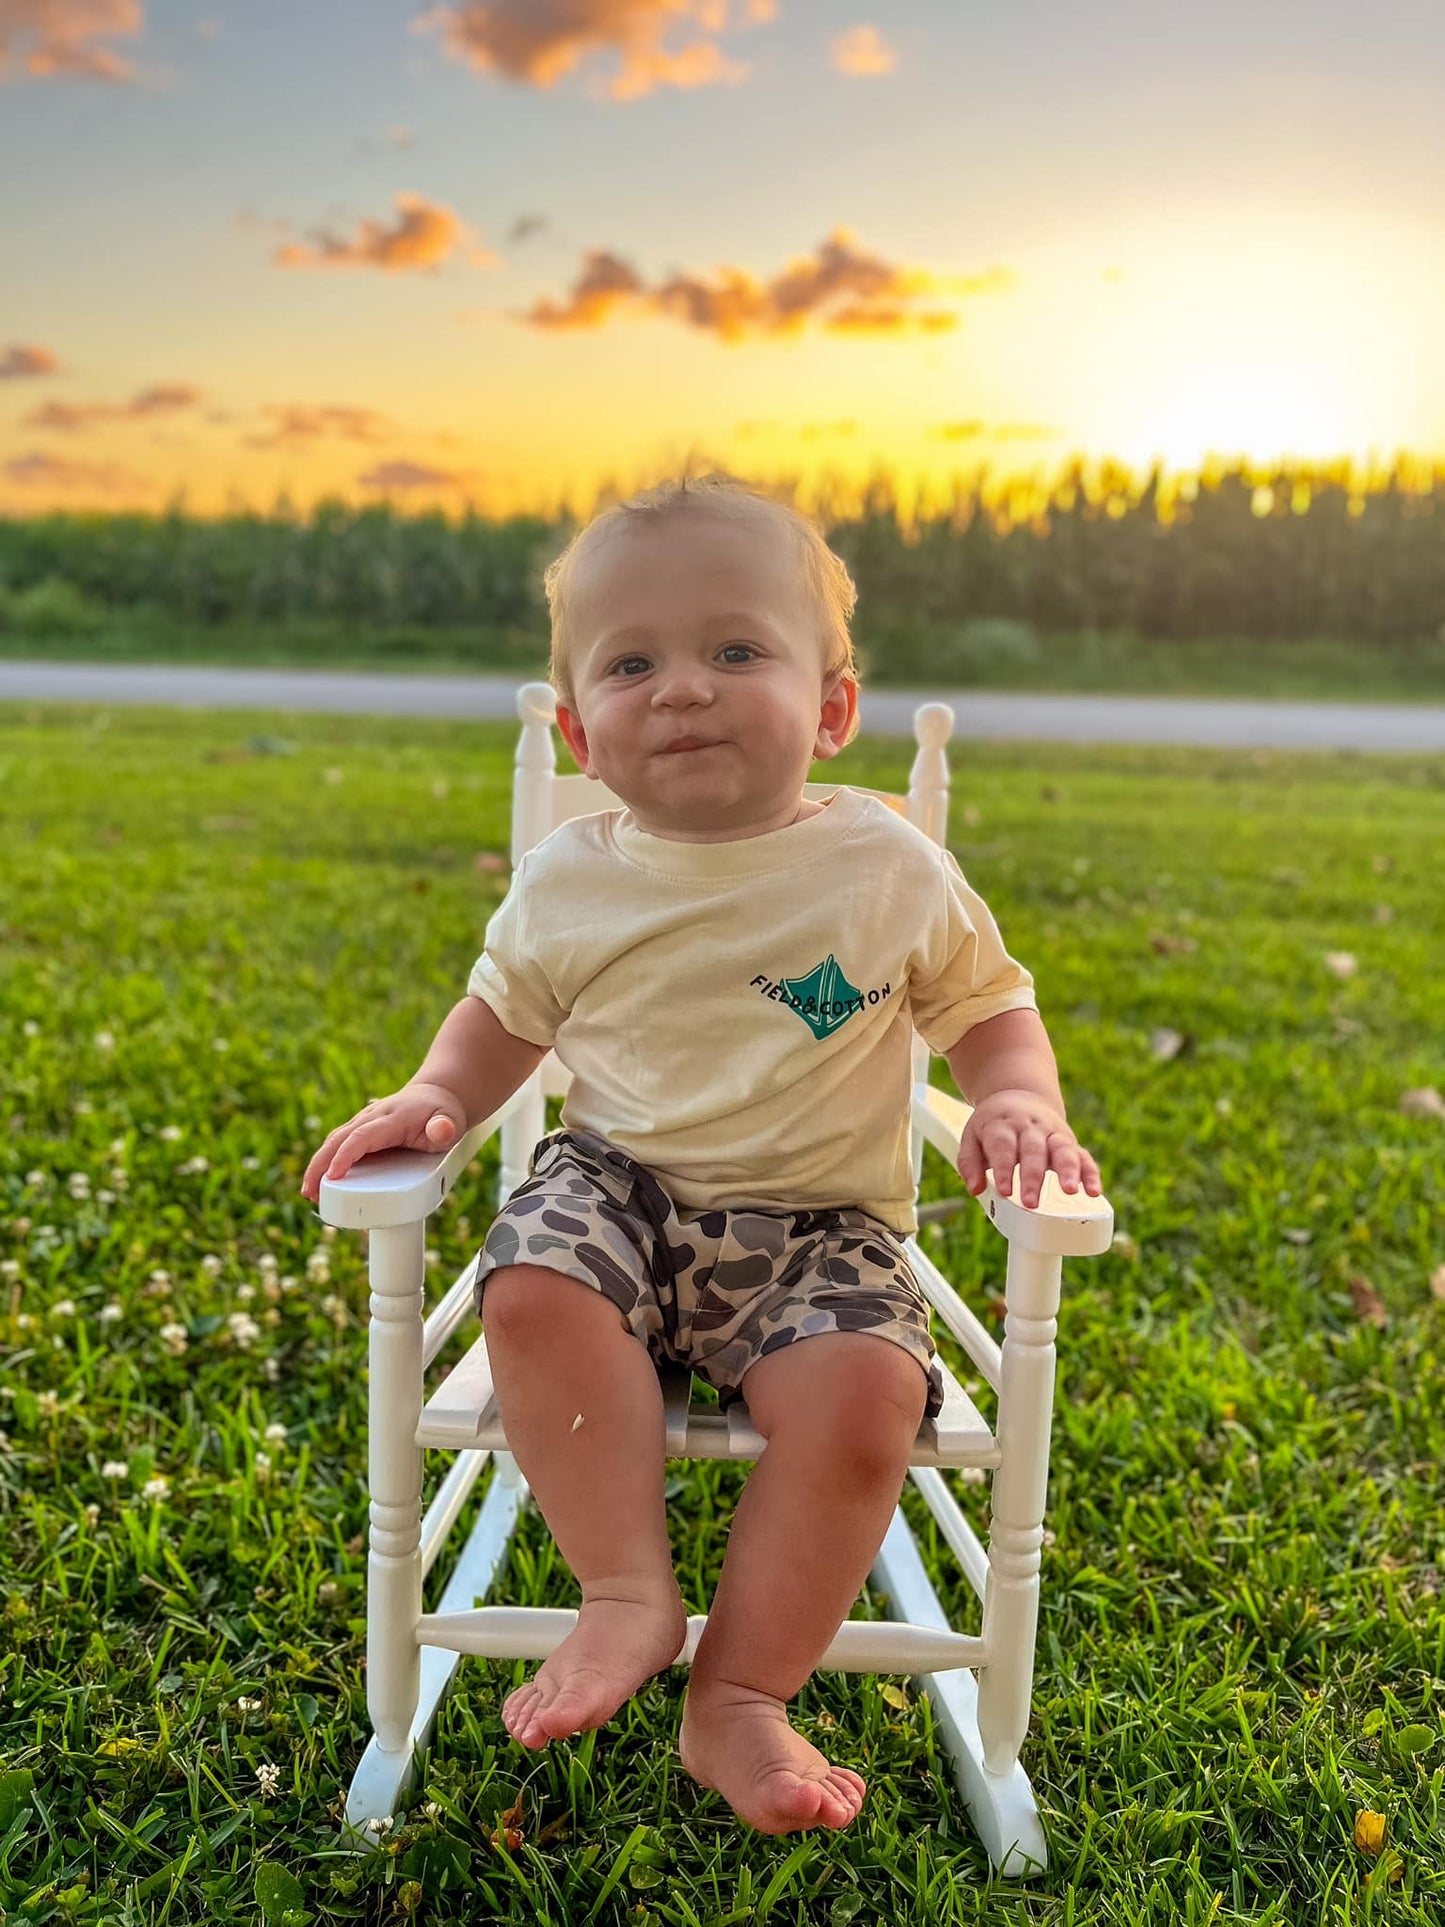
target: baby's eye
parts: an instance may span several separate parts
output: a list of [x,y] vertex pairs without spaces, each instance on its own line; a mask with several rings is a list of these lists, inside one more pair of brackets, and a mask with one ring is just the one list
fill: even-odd
[[[614,666],[612,674],[625,670],[629,664],[639,662],[645,663],[650,659],[637,655],[633,655],[619,660]],[[730,650],[742,650],[754,655],[759,653],[751,643],[738,642],[723,645],[719,653],[725,653]],[[633,679],[625,675],[623,679]]]

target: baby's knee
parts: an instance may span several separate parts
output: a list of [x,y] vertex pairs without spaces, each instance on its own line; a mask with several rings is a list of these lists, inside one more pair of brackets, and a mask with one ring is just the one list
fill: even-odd
[[529,1264],[498,1265],[481,1283],[479,1308],[489,1343],[519,1346],[556,1343],[559,1337],[578,1327],[607,1326],[623,1322],[619,1310],[590,1284],[550,1268]]
[[798,1340],[772,1358],[792,1353],[792,1372],[775,1375],[769,1387],[749,1386],[745,1391],[755,1423],[765,1436],[799,1440],[846,1478],[867,1482],[905,1469],[926,1407],[928,1380],[920,1360],[893,1342],[870,1335],[845,1334],[841,1345],[830,1343],[830,1334]]

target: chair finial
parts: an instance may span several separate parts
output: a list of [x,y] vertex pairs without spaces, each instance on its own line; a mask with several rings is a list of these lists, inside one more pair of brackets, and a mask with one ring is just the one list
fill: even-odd
[[955,713],[947,703],[931,702],[922,705],[915,711],[914,724],[915,737],[921,748],[943,748],[950,739],[955,725]]
[[525,724],[539,724],[552,725],[555,721],[557,704],[555,692],[547,681],[535,681],[522,684],[515,693],[519,718]]

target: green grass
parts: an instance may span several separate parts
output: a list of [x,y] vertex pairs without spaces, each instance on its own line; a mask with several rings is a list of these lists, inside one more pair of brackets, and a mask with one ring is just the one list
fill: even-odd
[[[363,1746],[366,1280],[361,1239],[327,1235],[296,1186],[323,1129],[410,1075],[463,983],[506,875],[474,859],[506,852],[513,726],[11,705],[0,710],[5,1128],[0,1166],[0,1562],[0,1900],[11,1922],[255,1922],[258,1867],[286,1869],[314,1921],[811,1923],[1438,1923],[1444,1907],[1444,1303],[1429,1282],[1445,1261],[1445,1122],[1401,1109],[1403,1090],[1442,1085],[1445,775],[1438,759],[971,743],[956,759],[952,845],[1036,978],[1076,1132],[1097,1154],[1122,1238],[1100,1259],[1066,1263],[1033,1720],[1023,1753],[1052,1844],[1045,1878],[997,1885],[946,1776],[926,1700],[895,1708],[872,1679],[821,1675],[798,1698],[801,1727],[870,1782],[862,1819],[842,1835],[756,1836],[679,1772],[672,1749],[685,1673],[668,1672],[603,1732],[533,1757],[507,1740],[497,1709],[524,1668],[466,1660],[398,1837],[361,1862],[338,1851],[339,1805]],[[742,1468],[675,1467],[673,1533],[688,1608],[705,1609]],[[496,1193],[495,1144],[429,1228],[435,1298],[476,1249]],[[1002,1278],[1003,1245],[972,1206],[923,1234],[983,1315]],[[568,1605],[576,1594],[531,1515],[499,1597]],[[844,781],[903,788],[910,745],[862,742],[827,770]],[[978,1615],[910,1491],[905,1504],[965,1630]],[[526,1842],[508,1855],[488,1836],[520,1797]],[[1378,1859],[1353,1844],[1361,1810],[1387,1817]],[[955,1187],[930,1149],[924,1198]],[[1362,1315],[1363,1279],[1379,1294],[1383,1324]],[[959,1488],[978,1527],[987,1487]],[[428,1455],[428,1497],[448,1461]]]
[[[1373,646],[1329,637],[1272,641],[1248,637],[1177,640],[1141,638],[1125,631],[1044,634],[1020,657],[1008,624],[956,628],[912,622],[877,628],[860,608],[855,639],[866,682],[880,686],[1218,697],[1245,699],[1445,703],[1445,640]],[[93,631],[61,636],[0,627],[0,659],[191,664],[417,673],[486,673],[545,679],[549,662],[546,637],[521,628],[381,627],[332,618],[202,624],[150,610],[111,612]]]

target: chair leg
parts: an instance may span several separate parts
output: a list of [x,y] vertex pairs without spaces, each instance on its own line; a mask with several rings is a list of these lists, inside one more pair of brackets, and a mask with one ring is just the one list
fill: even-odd
[[1062,1261],[1058,1255],[1031,1252],[1010,1245],[1007,1268],[1005,1333],[1001,1356],[997,1432],[1001,1457],[991,1488],[987,1578],[982,1629],[989,1656],[978,1682],[978,1718],[988,1770],[1001,1775],[1016,1763],[1029,1723],[1039,1599],[1040,1554],[1046,1498]]
[[[434,1647],[416,1647],[413,1624],[413,1650],[419,1654],[419,1692],[403,1746],[388,1751],[375,1736],[368,1745],[348,1791],[342,1842],[354,1850],[374,1850],[393,1822],[397,1806],[411,1784],[423,1751],[431,1745],[438,1709],[454,1683],[462,1653]],[[504,1562],[514,1526],[530,1495],[526,1481],[509,1452],[494,1453],[494,1475],[470,1534],[438,1603],[438,1612],[468,1610],[485,1598]]]
[[[977,1716],[978,1682],[970,1668],[958,1668],[919,1676],[916,1683],[930,1698],[942,1742],[953,1762],[956,1782],[967,1810],[995,1870],[1004,1879],[1023,1879],[1043,1873],[1048,1865],[1046,1841],[1030,1782],[1016,1759],[1000,1774],[987,1766]],[[924,1567],[914,1536],[900,1507],[896,1510],[873,1569],[872,1582],[886,1597],[888,1616],[946,1630],[953,1630]]]

